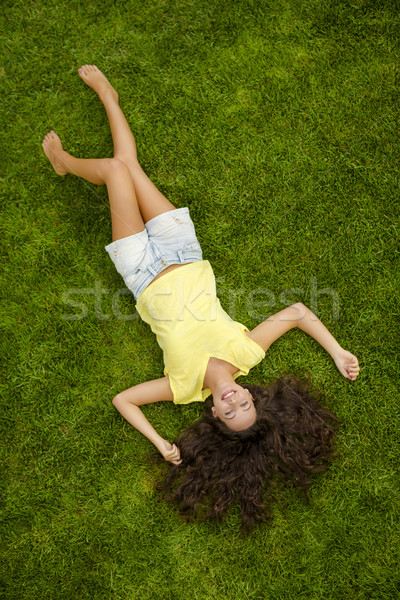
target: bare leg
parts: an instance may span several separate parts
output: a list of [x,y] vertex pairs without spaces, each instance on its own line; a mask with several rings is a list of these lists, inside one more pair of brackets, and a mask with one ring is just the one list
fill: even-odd
[[127,166],[117,158],[93,159],[82,159],[76,158],[64,151],[59,136],[51,130],[45,137],[42,144],[43,149],[56,172],[60,175],[71,173],[98,185],[106,184],[109,198],[112,221],[112,241],[143,231],[145,227],[139,208],[131,175]]
[[135,140],[118,102],[118,94],[98,68],[93,65],[85,65],[79,69],[79,74],[85,83],[95,90],[104,106],[108,117],[114,145],[114,156],[126,164],[132,176],[137,199],[144,223],[160,214],[175,209],[174,205],[159,191],[144,172],[137,159],[137,152]]

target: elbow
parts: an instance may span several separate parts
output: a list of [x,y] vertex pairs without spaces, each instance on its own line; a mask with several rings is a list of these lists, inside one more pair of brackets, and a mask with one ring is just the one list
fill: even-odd
[[136,398],[132,393],[127,390],[125,392],[121,392],[116,395],[113,399],[112,402],[115,407],[120,411],[122,407],[133,404],[136,404]]
[[297,323],[303,319],[307,314],[309,310],[302,302],[298,302],[290,306],[290,308],[291,308],[295,311]]

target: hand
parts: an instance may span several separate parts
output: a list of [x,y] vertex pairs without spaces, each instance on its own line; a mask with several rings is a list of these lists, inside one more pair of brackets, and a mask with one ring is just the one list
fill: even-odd
[[179,448],[175,444],[171,444],[165,440],[162,448],[160,448],[160,451],[166,461],[170,462],[176,465],[181,464],[182,460],[180,459],[180,455]]
[[360,370],[357,358],[349,352],[341,348],[335,356],[333,357],[336,365],[341,374],[346,378],[352,381],[356,379],[358,375]]

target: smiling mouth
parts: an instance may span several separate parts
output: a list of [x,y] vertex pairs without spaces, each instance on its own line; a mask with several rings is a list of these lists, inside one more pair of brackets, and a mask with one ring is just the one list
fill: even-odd
[[228,390],[228,391],[224,393],[221,397],[221,400],[224,400],[232,396],[236,393],[235,390]]

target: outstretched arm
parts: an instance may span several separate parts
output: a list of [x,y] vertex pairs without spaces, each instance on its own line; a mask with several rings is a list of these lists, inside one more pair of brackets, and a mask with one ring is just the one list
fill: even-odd
[[273,342],[292,328],[297,327],[309,334],[312,337],[329,353],[335,362],[336,366],[343,376],[353,381],[356,379],[359,373],[359,367],[357,359],[354,355],[342,348],[321,321],[317,318],[315,314],[302,303],[297,303],[270,317],[250,332],[249,336],[261,346],[266,351]]
[[173,401],[173,395],[169,383],[169,377],[164,377],[159,379],[139,384],[124,391],[115,396],[113,400],[113,404],[126,420],[151,441],[157,448],[166,460],[175,464],[181,464],[179,449],[160,436],[149,422],[139,407],[143,405],[159,401]]

